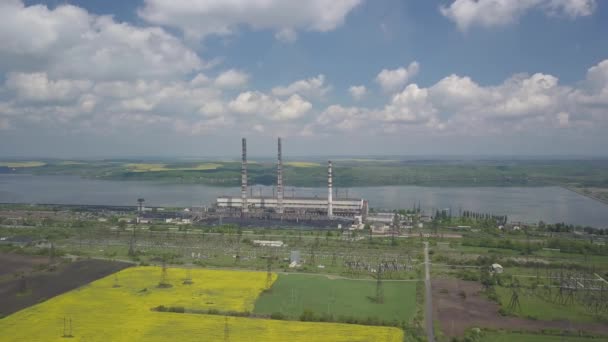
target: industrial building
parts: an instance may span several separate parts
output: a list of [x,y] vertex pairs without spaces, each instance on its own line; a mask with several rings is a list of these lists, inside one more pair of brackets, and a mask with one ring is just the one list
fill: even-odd
[[347,198],[333,199],[332,183],[333,179],[332,162],[328,160],[327,198],[311,197],[284,197],[282,154],[282,140],[278,137],[278,150],[276,194],[270,197],[248,195],[247,162],[247,148],[246,139],[242,138],[242,145],[241,196],[219,196],[216,201],[216,210],[228,216],[236,216],[256,218],[263,218],[287,220],[353,220],[364,221],[368,213],[368,205],[366,200],[360,198],[354,199]]

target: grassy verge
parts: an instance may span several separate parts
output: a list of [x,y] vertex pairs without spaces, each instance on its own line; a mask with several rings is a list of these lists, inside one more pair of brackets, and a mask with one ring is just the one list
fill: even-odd
[[484,331],[476,341],[483,342],[509,342],[513,341],[526,342],[552,342],[557,341],[580,342],[586,342],[605,341],[607,337],[589,337],[583,336],[542,334],[520,333],[516,332],[496,331],[488,332]]

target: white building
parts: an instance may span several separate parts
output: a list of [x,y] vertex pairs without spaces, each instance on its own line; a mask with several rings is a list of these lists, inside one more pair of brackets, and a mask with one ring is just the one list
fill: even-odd
[[[284,212],[295,211],[317,212],[326,215],[328,210],[328,199],[322,198],[282,198]],[[365,200],[361,199],[332,199],[332,205],[333,215],[340,216],[347,216],[352,217],[365,215],[367,210],[367,204]],[[252,210],[257,209],[271,209],[276,210],[278,207],[278,199],[274,197],[248,197],[246,201],[248,208]],[[222,209],[229,209],[240,210],[242,207],[242,197],[221,196],[216,199],[216,207]]]
[[371,214],[367,217],[367,222],[375,222],[388,224],[392,224],[394,217],[395,214],[390,212],[381,212],[377,213]]
[[491,271],[498,274],[503,273],[503,267],[499,264],[495,263],[491,265]]
[[253,240],[253,244],[257,246],[268,247],[283,247],[284,245],[285,244],[281,241],[263,240]]

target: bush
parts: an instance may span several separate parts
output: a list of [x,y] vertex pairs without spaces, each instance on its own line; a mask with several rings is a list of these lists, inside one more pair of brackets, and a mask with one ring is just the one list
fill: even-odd
[[486,292],[486,294],[489,300],[491,300],[497,303],[499,302],[499,299],[497,294],[493,287],[490,287]]
[[364,322],[365,325],[380,325],[381,323],[378,317],[373,317],[369,316],[371,317],[367,317]]
[[457,275],[460,279],[470,281],[479,281],[479,275],[475,272],[468,271],[464,270],[457,272]]
[[229,311],[224,314],[228,316],[241,317],[247,317],[251,316],[251,313],[248,311],[241,311],[243,312],[237,311]]
[[185,308],[181,306],[165,307],[167,306],[161,305],[157,307],[156,306],[155,310],[161,312],[168,312],[183,313],[185,312]]
[[334,316],[331,314],[330,314],[324,313],[326,314],[322,314],[319,318],[319,321],[322,322],[333,322],[334,320]]
[[300,321],[309,321],[311,322],[316,321],[316,317],[313,311],[310,310],[306,308],[300,316]]
[[154,225],[147,228],[151,231],[168,231],[169,229],[169,228],[165,226]]
[[272,314],[271,312],[270,318],[273,319],[278,320],[282,320],[286,319],[286,317],[283,313],[277,312],[273,312]]

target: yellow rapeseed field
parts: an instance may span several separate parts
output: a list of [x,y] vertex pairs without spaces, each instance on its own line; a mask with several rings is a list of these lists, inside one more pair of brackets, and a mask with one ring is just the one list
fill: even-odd
[[175,168],[167,167],[167,164],[136,163],[131,163],[124,165],[129,169],[134,172],[147,172],[170,171],[192,171],[213,170],[218,168],[222,166],[221,164],[213,163],[205,163],[199,164],[195,166],[189,167],[177,167]]
[[126,167],[132,171],[137,172],[159,171],[163,171],[166,170],[166,164],[162,164],[142,163],[130,163],[125,165]]
[[38,167],[46,165],[46,163],[37,161],[27,161],[25,162],[0,162],[0,166],[2,166],[12,168],[23,168],[34,167]]
[[167,281],[174,286],[167,288],[157,288],[162,273],[160,267],[137,267],[125,270],[16,313],[0,320],[1,341],[67,341],[62,336],[64,332],[64,317],[68,320],[67,332],[70,332],[69,319],[72,324],[70,341],[183,341],[383,341],[402,341],[403,332],[395,328],[373,327],[339,324],[294,322],[195,314],[188,314],[152,311],[151,309],[160,305],[171,306],[183,306],[188,309],[201,309],[214,308],[224,311],[230,310],[239,311],[252,310],[254,301],[266,284],[266,273],[262,272],[209,270],[193,269],[190,274],[194,284],[184,285],[183,280],[187,275],[187,269],[168,268]]
[[296,167],[306,168],[307,167],[315,167],[320,166],[320,164],[315,162],[308,162],[296,161],[293,161],[289,162],[285,162],[285,165]]
[[76,165],[83,165],[87,164],[85,162],[71,161],[62,161],[57,164],[59,165],[67,166]]

